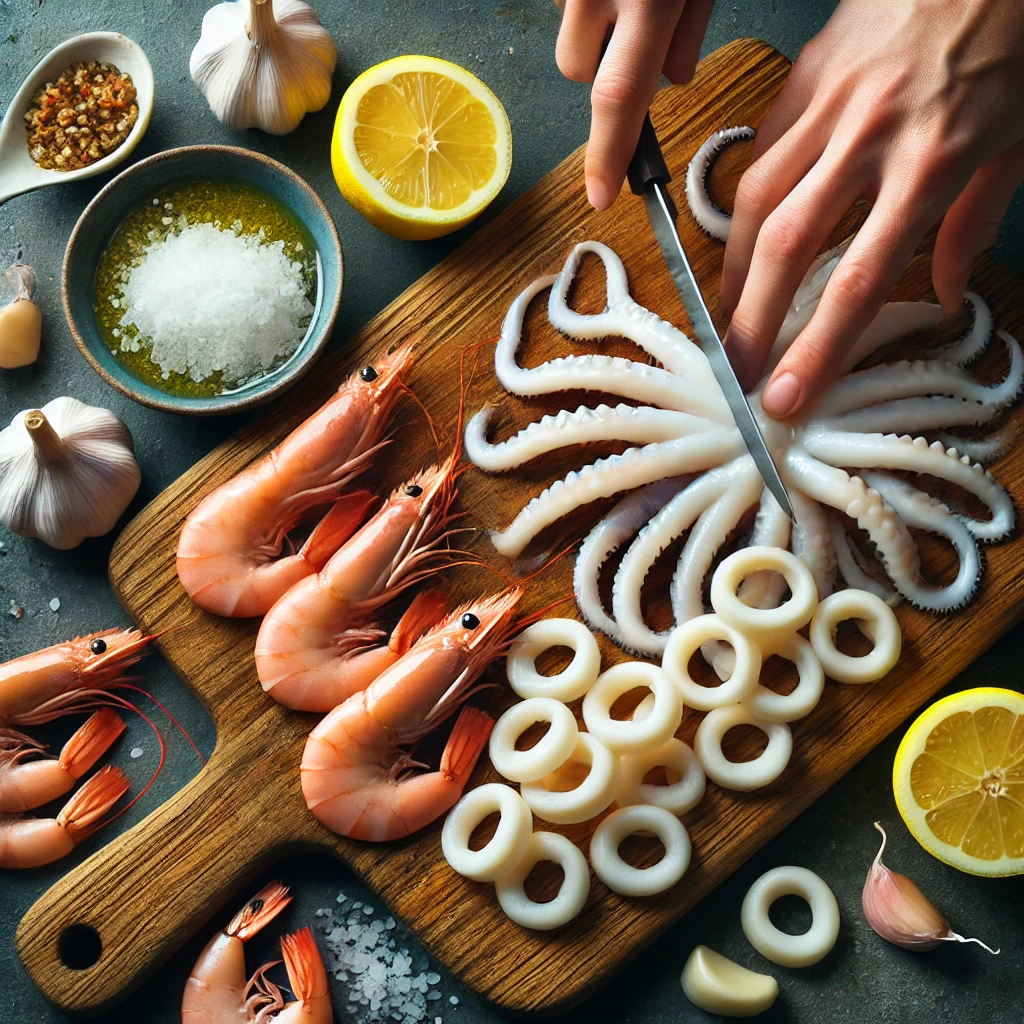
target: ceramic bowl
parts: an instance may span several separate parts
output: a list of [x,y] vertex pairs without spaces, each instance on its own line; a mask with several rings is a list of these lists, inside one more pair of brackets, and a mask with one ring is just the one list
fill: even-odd
[[[55,47],[35,66],[11,101],[0,128],[0,204],[10,198],[48,185],[63,184],[109,171],[126,159],[136,147],[148,127],[153,109],[154,79],[149,61],[139,46],[123,34],[108,32],[93,32],[76,36]],[[137,92],[138,117],[128,136],[116,150],[87,167],[69,172],[41,168],[32,160],[26,144],[24,115],[37,91],[48,82],[52,82],[72,63],[95,61],[114,65],[119,71],[130,75]]]
[[[204,415],[228,413],[264,403],[294,384],[311,366],[329,339],[341,300],[343,270],[341,245],[330,213],[311,187],[286,166],[261,154],[234,147],[205,145],[172,149],[140,161],[110,181],[84,210],[70,237],[63,262],[62,293],[65,315],[75,343],[88,361],[108,384],[144,405],[168,411]],[[183,397],[167,393],[136,377],[110,350],[97,321],[94,306],[95,274],[102,254],[114,232],[127,213],[168,186],[202,180],[240,180],[269,192],[286,205],[313,237],[316,245],[320,284],[313,319],[299,348],[284,364],[252,382],[211,398]]]

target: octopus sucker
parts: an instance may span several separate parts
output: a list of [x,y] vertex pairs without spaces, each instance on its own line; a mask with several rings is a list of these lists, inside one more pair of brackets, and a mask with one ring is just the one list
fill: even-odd
[[707,180],[715,158],[726,147],[737,142],[753,140],[755,136],[755,130],[748,126],[736,126],[717,131],[706,140],[698,150],[688,166],[686,178],[686,195],[691,212],[698,225],[709,235],[722,243],[727,240],[731,223],[731,216],[717,208],[711,200],[707,190]]
[[[613,250],[599,242],[585,242],[573,248],[561,271],[530,283],[511,303],[495,353],[496,376],[509,393],[531,396],[587,391],[622,398],[617,404],[585,405],[548,414],[501,441],[487,441],[493,409],[482,409],[466,426],[468,458],[489,473],[511,470],[557,451],[597,442],[621,442],[626,450],[579,466],[529,501],[505,528],[490,532],[497,551],[516,559],[540,533],[594,500],[619,498],[587,534],[574,565],[574,590],[584,620],[633,653],[657,657],[665,648],[667,633],[651,626],[642,603],[645,581],[668,548],[683,542],[668,592],[675,625],[704,613],[704,583],[722,548],[753,522],[742,544],[788,548],[809,567],[822,599],[843,582],[935,612],[953,611],[972,599],[984,570],[979,544],[1000,541],[1013,529],[1015,514],[1011,497],[982,463],[991,462],[1016,436],[1011,422],[993,431],[1024,387],[1024,352],[1005,330],[994,333],[1008,355],[1004,379],[988,384],[965,369],[992,343],[992,314],[983,299],[969,292],[974,319],[968,331],[951,343],[924,349],[926,357],[854,368],[899,338],[938,326],[943,310],[931,302],[888,302],[855,343],[836,382],[810,407],[785,424],[765,416],[756,390],[747,396],[792,499],[796,521],[792,526],[762,484],[700,350],[682,332],[631,298],[625,267]],[[613,336],[629,338],[659,365],[589,352],[559,354],[530,369],[517,364],[526,307],[548,288],[548,320],[569,346]],[[777,361],[810,319],[849,241],[819,256],[805,275],[773,347],[771,360]],[[574,279],[587,253],[604,265],[607,299],[601,313],[581,314],[567,305]],[[916,533],[931,533],[952,546],[960,564],[947,586],[925,580]],[[745,603],[768,608],[783,600],[786,584],[778,574],[762,571],[743,581],[739,592]],[[732,668],[728,646],[712,642],[703,647],[705,657],[724,678]],[[599,582],[613,576],[609,606],[603,603]],[[865,532],[872,554],[863,552],[854,533]],[[959,439],[946,430],[967,427],[974,436]],[[946,490],[960,493],[972,503],[963,507]],[[935,484],[944,491],[936,497],[922,489]]]

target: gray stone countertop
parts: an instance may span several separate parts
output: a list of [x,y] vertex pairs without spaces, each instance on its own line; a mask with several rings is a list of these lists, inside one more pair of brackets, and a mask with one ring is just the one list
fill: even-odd
[[[711,1020],[684,999],[678,975],[693,944],[705,943],[755,970],[768,970],[778,978],[782,996],[764,1021],[1005,1022],[1020,1020],[1024,972],[1024,879],[986,880],[961,874],[933,859],[915,843],[895,812],[890,773],[902,727],[715,892],[564,1021],[662,1022]],[[466,231],[432,243],[409,244],[370,228],[341,198],[331,176],[327,147],[337,102],[351,78],[373,63],[404,53],[434,54],[462,64],[484,79],[502,99],[510,116],[515,144],[513,172],[492,213],[511,202],[587,138],[588,88],[562,80],[552,59],[559,14],[548,0],[523,4],[429,0],[357,3],[318,0],[315,5],[339,47],[339,63],[330,104],[285,138],[227,131],[214,119],[188,75],[188,60],[206,5],[204,0],[162,0],[132,4],[110,0],[0,0],[0,108],[7,103],[27,71],[55,44],[76,33],[98,29],[123,31],[142,45],[154,66],[156,108],[138,157],[182,144],[223,142],[252,147],[283,161],[313,185],[331,209],[346,249],[346,291],[333,345],[346,338],[461,241]],[[186,419],[145,409],[109,389],[76,352],[60,311],[59,276],[64,245],[78,215],[105,180],[100,177],[19,197],[0,207],[0,267],[18,258],[36,267],[45,325],[42,357],[32,369],[0,373],[0,422],[64,393],[112,409],[132,428],[143,473],[143,487],[128,512],[131,516],[246,418]],[[105,576],[113,535],[62,553],[0,530],[0,662],[65,638],[127,622]],[[837,895],[844,924],[835,950],[817,967],[792,971],[769,964],[748,945],[739,927],[739,907],[748,885],[766,869],[792,862],[822,874]],[[0,876],[0,1024],[55,1024],[66,1019],[47,1004],[26,976],[12,946],[16,924],[27,908],[59,875],[165,800],[199,769],[197,760],[178,735],[161,725],[168,747],[167,766],[142,802],[67,859],[49,868]],[[1003,948],[1001,956],[952,945],[918,956],[888,945],[868,929],[860,910],[860,889],[876,847],[875,819],[889,827],[888,862],[916,880],[959,930]],[[822,0],[727,0],[716,4],[704,52],[740,36],[761,36],[792,58],[824,22],[833,6]],[[339,891],[386,914],[343,865],[320,855],[294,855],[272,868],[297,894],[281,928],[313,922],[315,909],[334,906]],[[197,937],[126,1001],[101,1019],[108,1022],[177,1022],[182,987],[204,939]],[[145,662],[144,685],[175,713],[206,754],[214,747],[214,729],[204,710],[158,655]],[[998,642],[948,688],[1021,685],[1019,627]],[[488,1024],[505,1018],[441,974],[428,1021]],[[134,718],[113,756],[137,781],[155,768],[156,744],[145,724]],[[1003,230],[998,254],[1020,270],[1024,261],[1020,196]],[[794,897],[777,903],[777,919],[795,931],[807,926],[808,912]],[[366,1021],[366,1007],[346,1008],[348,986],[338,981],[332,987],[339,1020]],[[276,957],[276,929],[251,943],[250,965]],[[426,956],[410,938],[416,970]],[[6,614],[11,603],[25,610],[20,620]],[[61,735],[60,727],[38,732],[44,739]]]

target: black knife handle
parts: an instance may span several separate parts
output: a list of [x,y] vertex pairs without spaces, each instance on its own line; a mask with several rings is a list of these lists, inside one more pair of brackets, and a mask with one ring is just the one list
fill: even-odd
[[665,162],[658,138],[648,113],[645,117],[637,146],[627,172],[628,181],[632,192],[641,196],[652,182],[668,183],[672,178]]

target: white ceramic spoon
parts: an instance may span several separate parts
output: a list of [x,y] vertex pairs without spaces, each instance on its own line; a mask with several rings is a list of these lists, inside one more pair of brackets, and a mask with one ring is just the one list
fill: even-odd
[[[0,128],[0,204],[15,196],[49,185],[66,183],[108,171],[123,161],[134,149],[147,129],[153,108],[154,82],[151,66],[141,48],[129,38],[119,33],[93,32],[73,37],[53,49],[35,66],[11,101]],[[115,151],[82,169],[63,171],[40,168],[32,159],[27,146],[24,116],[36,92],[48,82],[53,82],[71,63],[95,61],[114,65],[121,72],[130,75],[137,92],[138,117],[129,135]]]

